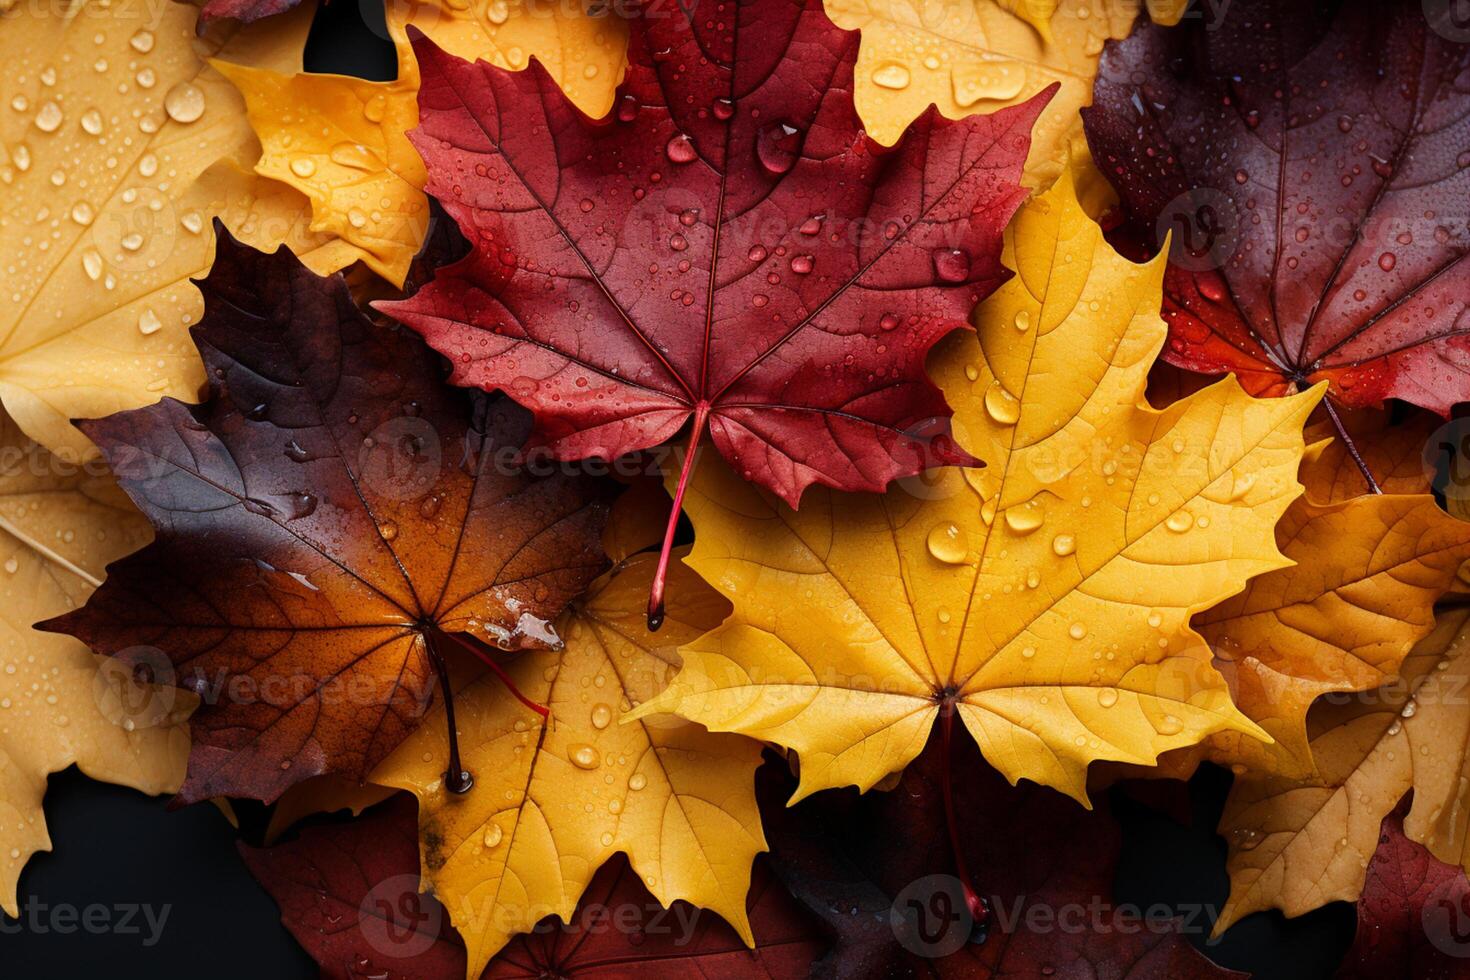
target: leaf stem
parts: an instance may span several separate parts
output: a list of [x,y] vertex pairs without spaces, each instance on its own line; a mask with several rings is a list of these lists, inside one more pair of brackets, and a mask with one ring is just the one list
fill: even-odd
[[1339,435],[1342,439],[1350,457],[1354,462],[1362,474],[1370,491],[1375,494],[1382,494],[1383,492],[1360,453],[1353,439],[1348,432],[1343,422],[1332,403],[1330,396],[1323,399],[1322,404]]
[[549,709],[523,694],[489,649],[475,637],[462,634],[452,634],[439,631],[441,635],[456,643],[473,655],[488,667],[501,681],[515,698],[523,705],[537,713],[544,719],[549,719],[550,715]]
[[651,585],[647,616],[647,624],[650,632],[656,632],[663,624],[665,616],[665,586],[672,548],[684,497],[696,458],[698,445],[704,433],[710,406],[702,403],[696,407],[687,451],[682,464],[663,541],[658,564]]
[[941,703],[940,709],[941,729],[940,759],[942,796],[948,833],[957,876],[961,884],[966,904],[976,928],[982,930],[986,927],[990,918],[990,906],[974,886],[966,865],[960,842],[953,798],[953,788],[951,741],[954,714],[958,711],[953,697],[946,697]]
[[474,780],[472,774],[463,768],[461,763],[454,709],[453,693],[447,666],[438,648],[436,637],[445,635],[435,629],[422,633],[430,661],[437,673],[441,692],[444,701],[448,733],[449,761],[445,777],[445,787],[458,795],[465,793],[473,786]]

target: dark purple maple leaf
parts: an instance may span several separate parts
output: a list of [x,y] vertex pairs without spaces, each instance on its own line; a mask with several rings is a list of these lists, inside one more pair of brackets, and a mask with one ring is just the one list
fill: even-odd
[[1406,2],[1324,4],[1300,0],[1266,0],[1234,4],[1215,25],[1192,19],[1173,29],[1142,21],[1129,38],[1107,45],[1084,124],[1095,161],[1119,192],[1127,236],[1157,250],[1170,230],[1174,236],[1163,309],[1171,331],[1164,357],[1177,366],[1210,375],[1234,371],[1253,394],[1281,394],[1325,379],[1332,383],[1327,406],[1367,407],[1395,397],[1443,413],[1470,395],[1470,67],[1470,31],[1450,19],[1452,5]]

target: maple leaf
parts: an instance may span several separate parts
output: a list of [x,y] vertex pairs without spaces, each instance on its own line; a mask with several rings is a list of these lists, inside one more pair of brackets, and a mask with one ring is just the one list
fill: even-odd
[[1357,900],[1378,841],[1380,823],[1411,789],[1414,795],[1403,826],[1410,839],[1425,845],[1437,859],[1463,865],[1470,818],[1461,771],[1470,720],[1463,693],[1470,680],[1470,607],[1442,611],[1433,631],[1411,650],[1395,680],[1370,693],[1319,701],[1309,716],[1310,746],[1320,777],[1307,781],[1249,774],[1236,778],[1219,825],[1229,845],[1230,897],[1217,923],[1217,933],[1253,911],[1277,907],[1290,916],[1300,915],[1333,900]]
[[[239,847],[246,864],[282,907],[282,920],[332,980],[352,980],[385,964],[413,976],[453,977],[465,972],[465,947],[444,920],[444,909],[432,895],[417,893],[419,867],[414,804],[410,796],[402,794],[358,820],[339,827],[312,827],[295,840],[269,849]],[[611,966],[636,967],[639,976],[674,979],[697,973],[727,977],[799,976],[825,945],[806,914],[758,863],[752,882],[748,913],[758,939],[753,951],[723,921],[678,902],[668,910],[658,904],[623,858],[606,863],[591,880],[578,911],[564,923],[550,916],[530,935],[517,937],[484,969],[483,978],[578,976]]]
[[172,401],[81,425],[108,457],[128,493],[159,531],[155,544],[115,565],[112,576],[83,609],[44,624],[127,662],[150,650],[162,650],[178,671],[178,683],[205,695],[207,703],[192,719],[194,742],[181,798],[191,802],[218,794],[272,800],[293,783],[329,772],[361,780],[416,725],[432,697],[434,676],[453,633],[506,650],[557,643],[548,622],[606,566],[598,539],[608,488],[591,478],[560,474],[533,480],[513,464],[530,422],[521,410],[503,400],[469,403],[443,385],[437,357],[408,332],[375,327],[353,305],[341,277],[317,278],[284,248],[267,256],[220,234],[220,253],[202,289],[206,314],[193,332],[211,378],[211,397],[199,406]]
[[[537,65],[517,74],[451,57],[424,38],[414,42],[421,72],[420,127],[411,136],[430,170],[429,190],[459,223],[475,250],[410,299],[379,306],[419,331],[455,364],[454,382],[506,391],[537,414],[537,433],[559,456],[611,458],[664,443],[692,418],[691,448],[707,436],[738,471],[795,504],[810,483],[875,491],[934,462],[974,462],[947,439],[949,409],[923,371],[923,357],[940,337],[963,326],[975,303],[1008,275],[998,262],[1002,228],[1023,197],[1018,180],[1031,126],[1051,91],[1011,109],[954,122],[930,112],[913,125],[898,148],[885,152],[863,134],[851,102],[857,35],[836,29],[815,0],[751,0],[718,17],[672,10],[631,20],[627,76],[614,118],[597,123],[578,113]],[[676,492],[662,559],[666,563],[683,490]],[[663,571],[655,579],[649,621],[658,623]]]
[[1470,976],[1470,964],[1463,958],[1466,947],[1459,916],[1470,906],[1470,884],[1461,868],[1443,863],[1406,835],[1403,826],[1405,807],[1401,805],[1384,818],[1376,852],[1368,868],[1362,894],[1358,902],[1358,923],[1354,941],[1336,975],[1339,980],[1378,980],[1388,976],[1436,977],[1448,980]]
[[465,733],[465,762],[482,780],[476,792],[460,797],[445,793],[442,783],[445,735],[426,724],[370,775],[374,783],[411,790],[420,800],[420,831],[425,882],[443,902],[468,945],[471,977],[516,933],[527,931],[547,914],[569,916],[597,868],[621,850],[661,903],[684,899],[722,915],[748,943],[753,937],[744,911],[752,859],[764,848],[752,777],[761,757],[758,743],[730,734],[713,734],[674,719],[618,725],[619,715],[633,702],[647,700],[660,690],[675,658],[674,649],[720,623],[729,605],[685,568],[676,565],[665,636],[647,632],[642,608],[658,557],[645,552],[620,563],[556,622],[567,648],[559,653],[522,653],[505,666],[514,686],[549,711],[549,719],[506,698],[491,674],[458,673],[453,683],[460,727]]
[[1234,707],[1189,617],[1240,590],[1248,577],[1283,566],[1271,529],[1300,488],[1294,478],[1302,448],[1301,427],[1320,393],[1257,402],[1229,379],[1160,412],[1142,405],[1143,383],[1166,330],[1156,311],[1164,257],[1140,268],[1115,255],[1079,206],[1067,176],[1024,208],[1006,234],[1006,258],[1018,275],[977,311],[977,337],[960,336],[930,361],[955,409],[956,438],[990,463],[985,470],[938,470],[933,483],[875,497],[813,492],[798,512],[708,463],[690,488],[689,512],[697,534],[689,564],[734,603],[734,614],[718,629],[680,650],[685,664],[663,694],[633,714],[673,711],[717,731],[737,731],[797,750],[802,761],[798,796],[851,783],[865,790],[916,757],[941,711],[952,704],[990,763],[1013,781],[1024,776],[1085,801],[1085,767],[1097,759],[1152,764],[1158,755],[1225,729],[1260,734]]
[[[1299,474],[1306,494],[1291,504],[1275,531],[1280,550],[1294,564],[1254,578],[1243,592],[1196,616],[1193,623],[1207,642],[1240,710],[1273,736],[1273,743],[1221,732],[1195,748],[1173,753],[1159,773],[1186,779],[1200,759],[1289,778],[1309,779],[1315,772],[1306,737],[1306,713],[1316,699],[1327,694],[1370,690],[1392,680],[1409,649],[1433,628],[1434,604],[1460,583],[1458,573],[1470,556],[1470,525],[1453,519],[1430,496],[1420,455],[1434,421],[1430,413],[1418,413],[1402,426],[1389,427],[1382,412],[1362,412],[1342,417],[1360,452],[1333,435],[1336,426],[1325,420],[1308,429],[1309,449]],[[1386,492],[1364,495],[1366,486],[1353,454],[1357,452]]]
[[[1088,811],[1038,786],[1010,785],[983,762],[973,743],[956,742],[950,759],[936,736],[889,791],[858,795],[849,791],[825,793],[787,808],[791,781],[784,762],[762,768],[762,813],[772,845],[771,865],[786,887],[838,937],[832,952],[813,969],[813,976],[920,976],[986,978],[1019,976],[1221,978],[1242,976],[1215,966],[1188,944],[1181,921],[1150,915],[1111,902],[1122,835],[1106,801]],[[977,869],[996,914],[982,943],[970,942],[972,925],[950,883],[954,881],[945,815],[946,806],[958,812],[956,844],[966,866]],[[1086,916],[1053,919],[1062,909],[1092,909]]]
[[1400,4],[1348,4],[1331,8],[1272,0],[1211,27],[1195,22],[1170,31],[1146,24],[1105,53],[1084,123],[1094,157],[1118,190],[1133,236],[1158,243],[1167,228],[1182,226],[1163,292],[1172,337],[1164,355],[1175,365],[1203,373],[1235,372],[1254,394],[1279,394],[1325,380],[1332,385],[1326,407],[1367,407],[1393,397],[1446,414],[1453,403],[1470,398],[1470,343],[1466,339],[1463,295],[1470,280],[1470,239],[1454,217],[1470,186],[1463,150],[1470,50],[1435,20],[1448,14]]
[[[483,56],[499,67],[520,70],[535,56],[578,107],[594,117],[607,114],[625,65],[626,29],[618,17],[586,13],[580,6],[531,7],[525,1],[479,0],[472,4],[391,0],[386,7],[387,27],[397,53],[397,77],[388,83],[314,72],[289,74],[253,66],[222,64],[216,65],[242,92],[252,125],[265,148],[255,172],[293,186],[311,199],[314,231],[331,235],[356,248],[369,267],[399,287],[424,236],[429,208],[423,190],[427,177],[421,159],[406,135],[418,124],[418,69],[405,33],[411,23],[451,51],[467,57]],[[496,16],[486,16],[486,8],[498,4]]]
[[0,414],[0,628],[0,645],[7,651],[0,679],[0,909],[17,916],[16,881],[32,853],[50,848],[42,805],[48,775],[76,764],[89,776],[153,793],[175,790],[183,778],[188,739],[181,721],[193,704],[188,694],[177,698],[135,682],[126,671],[111,670],[75,639],[36,632],[30,624],[81,604],[97,584],[104,566],[148,541],[149,526],[97,464],[87,466],[53,455],[22,435],[14,423]]
[[891,146],[932,103],[947,117],[956,119],[1025,101],[1051,84],[1059,87],[1048,108],[1036,121],[1024,179],[1029,186],[1048,186],[1071,156],[1085,158],[1086,148],[1077,111],[1091,99],[1092,81],[1105,40],[1126,37],[1141,3],[1135,0],[1100,5],[1084,0],[858,0],[827,0],[826,12],[839,27],[862,31],[862,44],[855,69],[855,106],[870,137]]
[[309,5],[265,29],[218,28],[195,38],[196,9],[185,4],[119,0],[105,8],[87,7],[88,16],[71,16],[65,4],[22,5],[4,16],[0,53],[7,67],[3,101],[12,109],[0,116],[0,182],[7,188],[0,210],[0,252],[6,256],[5,309],[0,315],[0,402],[23,431],[46,446],[74,454],[92,450],[69,421],[137,407],[163,396],[193,398],[203,380],[199,361],[184,332],[200,316],[200,298],[187,279],[206,271],[213,253],[211,217],[219,214],[243,238],[267,248],[287,239],[318,271],[332,271],[352,258],[304,229],[305,200],[295,192],[244,173],[259,152],[236,91],[205,63],[210,57],[235,57],[285,69],[298,62],[313,8]]

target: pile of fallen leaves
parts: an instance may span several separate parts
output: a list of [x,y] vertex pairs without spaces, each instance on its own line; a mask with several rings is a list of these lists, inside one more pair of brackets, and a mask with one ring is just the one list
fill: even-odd
[[270,804],[243,856],[326,976],[901,976],[1216,977],[1182,925],[1109,906],[1120,840],[1104,789],[1154,796],[1209,763],[1234,773],[1221,824],[1232,889],[1215,931],[1253,912],[1359,901],[1359,934],[1343,975],[1450,975],[1464,955],[1470,843],[1470,425],[1454,415],[1470,395],[1470,34],[1448,3],[1245,0],[1206,9],[1158,0],[736,0],[549,5],[525,0],[386,0],[397,78],[381,83],[302,70],[313,6],[285,0],[37,0],[0,13],[0,404],[0,904],[13,915],[23,862],[49,845],[40,807],[48,774],[65,768],[190,802]]

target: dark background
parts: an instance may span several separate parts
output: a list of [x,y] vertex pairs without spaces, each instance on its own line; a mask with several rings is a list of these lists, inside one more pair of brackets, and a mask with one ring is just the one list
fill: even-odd
[[[73,769],[52,777],[44,808],[55,851],[33,857],[20,880],[21,922],[0,916],[0,974],[9,980],[75,980],[80,977],[143,978],[210,976],[219,980],[309,980],[318,971],[280,923],[277,906],[247,873],[234,848],[241,835],[208,803],[170,812],[167,801],[87,780]],[[1231,777],[1209,767],[1190,784],[1189,826],[1116,792],[1113,806],[1123,825],[1124,845],[1113,899],[1143,907],[1163,903],[1187,912],[1201,905],[1219,909],[1228,893],[1223,841],[1213,833]],[[1254,915],[1239,923],[1218,943],[1207,944],[1205,935],[1191,937],[1217,963],[1268,980],[1308,980],[1329,976],[1352,938],[1356,917],[1350,905],[1335,903],[1292,921],[1275,912]],[[306,50],[306,68],[382,80],[393,77],[395,63],[379,0],[334,0],[318,14]],[[33,931],[24,920],[28,912],[47,922],[49,907],[64,903],[80,908],[92,905],[146,904],[170,908],[159,942],[145,949],[146,924],[140,934]],[[259,844],[262,811],[240,807],[245,838]]]

